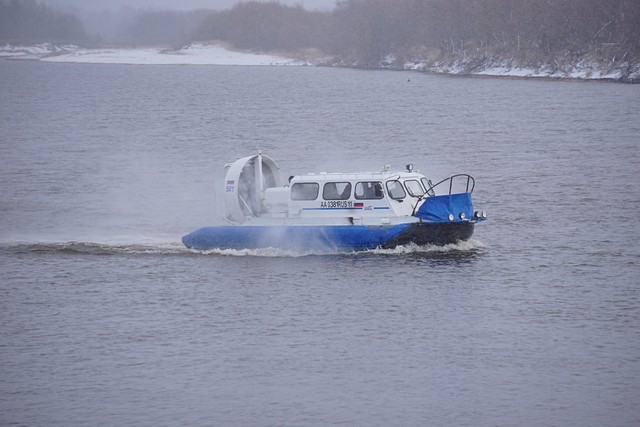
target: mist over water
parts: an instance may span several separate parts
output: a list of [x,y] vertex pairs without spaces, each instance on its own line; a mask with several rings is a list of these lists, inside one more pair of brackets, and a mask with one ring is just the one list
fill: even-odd
[[[0,424],[51,425],[133,424],[242,425],[582,425],[639,425],[640,365],[639,230],[631,215],[640,208],[640,191],[634,183],[640,166],[640,87],[625,85],[494,79],[445,78],[411,73],[310,68],[51,64],[25,61],[0,61],[0,386]],[[307,172],[377,170],[388,164],[400,169],[409,162],[435,182],[453,173],[469,173],[476,178],[475,206],[488,212],[489,220],[478,225],[472,241],[448,247],[408,247],[352,253],[309,254],[280,251],[189,251],[180,244],[181,236],[202,226],[223,224],[222,189],[224,164],[261,150],[279,163],[285,176]]]

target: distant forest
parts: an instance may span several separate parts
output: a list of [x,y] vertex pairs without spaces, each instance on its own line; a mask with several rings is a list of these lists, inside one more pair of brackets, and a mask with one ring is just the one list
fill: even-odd
[[358,62],[362,65],[375,67],[389,55],[408,58],[428,54],[434,50],[453,54],[466,50],[489,49],[500,52],[539,52],[544,55],[560,50],[578,53],[587,49],[605,47],[638,57],[640,53],[640,5],[638,0],[348,0],[338,2],[332,12],[311,12],[298,7],[285,6],[274,2],[268,3],[250,2],[242,3],[227,11],[211,13],[192,33],[193,40],[224,40],[236,48],[269,51],[293,51],[314,48],[331,55]]
[[88,38],[80,19],[73,14],[60,12],[43,4],[39,4],[34,0],[0,0],[0,42],[11,43],[36,43],[45,41],[54,43],[61,42],[86,42]]
[[[233,49],[296,54],[309,51],[338,58],[343,62],[365,67],[377,67],[391,55],[398,61],[411,58],[484,51],[513,56],[550,55],[562,52],[566,55],[580,55],[587,52],[634,59],[637,63],[640,57],[640,6],[638,0],[347,0],[338,2],[332,11],[309,11],[299,6],[288,6],[275,2],[244,2],[224,11],[139,11],[119,26],[117,42],[132,45],[172,45],[176,47],[197,41],[222,41]],[[0,41],[20,40],[69,41],[87,44],[101,39],[83,28],[78,18],[71,14],[58,12],[33,0],[0,0]]]

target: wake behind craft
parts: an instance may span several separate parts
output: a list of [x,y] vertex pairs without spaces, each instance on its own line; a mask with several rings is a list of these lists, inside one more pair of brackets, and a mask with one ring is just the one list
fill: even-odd
[[182,241],[187,248],[197,250],[274,248],[312,250],[362,250],[380,248],[391,248],[408,243],[444,245],[467,240],[473,235],[475,224],[486,219],[486,213],[474,210],[471,197],[475,186],[474,178],[466,174],[453,175],[434,184],[408,164],[404,171],[391,171],[388,165],[379,172],[321,173],[292,176],[286,183],[279,168],[271,158],[259,152],[226,165],[224,196],[227,218],[232,225],[203,227],[183,237]]

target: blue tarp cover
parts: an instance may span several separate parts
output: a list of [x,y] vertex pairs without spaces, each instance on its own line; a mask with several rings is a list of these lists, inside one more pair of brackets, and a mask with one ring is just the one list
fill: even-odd
[[456,221],[461,221],[459,214],[463,211],[468,219],[473,217],[473,209],[471,197],[471,193],[462,193],[456,194],[427,197],[423,203],[415,214],[415,216],[427,221],[438,222],[450,222],[449,218],[449,214],[453,214]]

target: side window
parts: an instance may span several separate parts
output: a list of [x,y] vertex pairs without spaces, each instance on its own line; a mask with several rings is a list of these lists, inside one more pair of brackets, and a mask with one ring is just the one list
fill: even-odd
[[387,186],[387,190],[389,194],[392,199],[403,199],[406,195],[406,193],[400,181],[396,180],[391,180],[393,181],[387,181],[386,186]]
[[319,183],[294,183],[291,188],[291,200],[313,200],[317,199],[319,191]]
[[347,182],[329,182],[324,185],[323,190],[323,198],[326,200],[346,200],[350,198],[351,192],[351,183]]
[[414,197],[419,197],[423,195],[424,195],[425,191],[419,181],[415,180],[408,180],[404,183],[409,195],[410,195]]
[[375,181],[369,182],[358,182],[355,187],[355,195],[354,193],[356,199],[381,199],[384,197],[381,182]]

